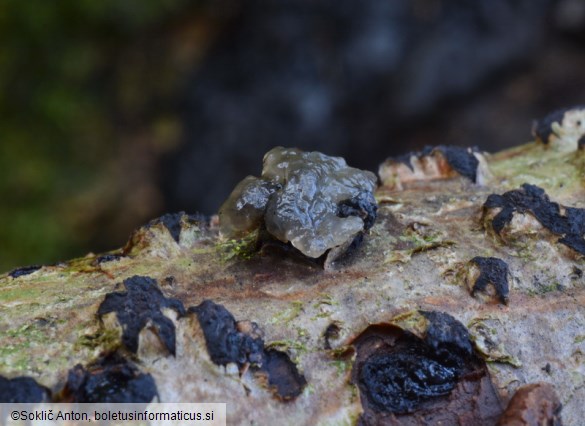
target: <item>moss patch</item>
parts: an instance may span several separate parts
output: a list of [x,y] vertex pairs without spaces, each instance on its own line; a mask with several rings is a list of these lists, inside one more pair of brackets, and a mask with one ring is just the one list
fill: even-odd
[[243,238],[239,239],[228,239],[228,240],[219,242],[216,246],[216,250],[220,255],[221,262],[226,262],[239,259],[248,260],[254,257],[257,253],[257,246],[258,232],[256,231],[250,233]]

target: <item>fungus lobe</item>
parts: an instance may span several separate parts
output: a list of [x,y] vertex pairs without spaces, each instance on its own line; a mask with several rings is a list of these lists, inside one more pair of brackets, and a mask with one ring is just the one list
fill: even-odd
[[187,214],[184,212],[179,212],[177,213],[168,213],[150,221],[146,226],[146,229],[159,224],[162,224],[168,231],[177,244],[180,242],[180,237],[183,226],[183,223],[203,224],[207,222],[207,219],[202,214]]
[[12,270],[8,275],[13,278],[17,278],[23,276],[31,274],[42,268],[42,266],[40,265],[32,265],[28,266],[22,267]]
[[138,349],[138,340],[140,332],[149,322],[154,327],[159,338],[169,352],[175,356],[175,327],[172,321],[161,313],[162,308],[171,308],[181,315],[185,315],[185,310],[180,300],[166,298],[157,285],[156,281],[150,277],[134,276],[123,281],[127,292],[115,292],[107,294],[104,300],[98,308],[98,315],[102,316],[115,311],[118,320],[123,327],[122,343],[132,352],[136,353]]
[[117,353],[113,353],[99,359],[85,368],[79,364],[69,371],[67,383],[63,393],[68,402],[89,403],[150,403],[158,394],[156,385],[151,375],[143,373],[132,363]]
[[245,363],[256,364],[261,364],[263,355],[264,343],[262,339],[258,337],[256,338],[241,332],[237,328],[237,324],[232,314],[223,306],[215,303],[209,300],[205,300],[198,306],[189,308],[188,312],[194,312],[197,316],[198,320],[203,331],[206,342],[207,349],[211,359],[216,364],[221,365],[225,365],[232,362],[237,363],[241,368]]
[[461,176],[476,184],[483,185],[489,177],[490,173],[482,153],[476,147],[442,146],[426,146],[421,152],[412,152],[388,159],[380,166],[379,173],[383,185],[388,188],[402,190],[405,184],[420,181],[434,180],[450,178]]
[[533,136],[538,140],[545,144],[549,144],[553,136],[560,137],[564,135],[558,134],[559,130],[563,132],[573,133],[577,135],[581,135],[585,136],[585,106],[576,106],[554,111],[542,119],[537,121],[533,129]]
[[489,195],[483,206],[484,212],[489,209],[501,208],[501,211],[496,214],[491,221],[492,229],[499,235],[507,224],[512,221],[514,213],[530,213],[546,228],[553,233],[562,236],[558,242],[567,246],[581,254],[585,255],[585,209],[566,207],[564,216],[561,212],[561,206],[557,203],[551,202],[543,189],[537,186],[525,183],[518,189],[507,192],[501,195],[497,194]]
[[[255,323],[251,323],[246,327],[239,327],[243,323],[236,322],[232,314],[223,306],[206,299],[198,306],[189,308],[189,312],[196,314],[203,332],[210,357],[215,364],[224,365],[232,362],[237,363],[242,371],[244,366],[250,365],[255,374],[266,378],[268,385],[279,399],[289,400],[299,396],[307,383],[304,377],[286,353],[273,349],[266,349],[263,340],[259,335],[260,331]],[[246,331],[239,330],[242,328],[250,329]]]
[[508,304],[509,288],[508,278],[509,270],[507,263],[500,259],[492,257],[475,257],[470,261],[476,264],[480,268],[480,273],[473,286],[472,291],[472,295],[479,291],[485,291],[488,284],[492,284],[501,303]]
[[10,379],[0,376],[0,403],[35,403],[46,402],[51,399],[51,393],[49,389],[38,384],[33,378],[27,377],[17,377]]
[[461,175],[467,178],[473,182],[477,181],[477,170],[480,162],[474,154],[479,153],[478,148],[468,148],[456,146],[449,146],[441,145],[436,147],[426,146],[420,153],[410,153],[399,156],[396,160],[406,165],[412,170],[414,170],[410,159],[414,156],[418,158],[426,157],[438,152],[442,154],[451,168]]
[[[469,333],[463,325],[450,315],[440,312],[419,311],[420,315],[426,319],[427,325],[422,337],[393,325],[383,324],[369,326],[353,343],[357,353],[353,369],[353,381],[359,386],[364,412],[360,419],[359,425],[398,424],[403,421],[409,424],[456,424],[465,416],[471,416],[481,424],[493,424],[502,412],[496,392],[491,383],[484,364],[474,353]],[[479,409],[476,403],[479,399],[487,405]]]

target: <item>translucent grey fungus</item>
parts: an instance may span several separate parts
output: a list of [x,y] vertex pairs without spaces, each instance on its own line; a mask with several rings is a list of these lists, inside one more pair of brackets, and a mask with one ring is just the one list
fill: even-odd
[[275,147],[264,156],[262,174],[260,178],[249,176],[239,183],[219,210],[221,232],[225,237],[238,238],[263,226],[272,236],[285,243],[289,242],[307,257],[318,258],[330,249],[349,245],[358,235],[372,226],[376,216],[377,206],[373,193],[376,186],[376,176],[372,173],[347,166],[345,160],[339,157],[332,157],[316,152],[304,152],[298,149]]

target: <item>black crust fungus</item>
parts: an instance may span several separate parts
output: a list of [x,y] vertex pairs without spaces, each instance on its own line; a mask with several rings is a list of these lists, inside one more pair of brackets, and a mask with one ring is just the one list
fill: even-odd
[[461,175],[467,178],[473,182],[476,182],[477,176],[477,170],[479,163],[478,159],[475,157],[474,152],[478,152],[477,148],[467,148],[452,146],[439,146],[437,149],[444,154],[450,166]]
[[585,233],[585,209],[575,208],[565,208],[565,216],[561,215],[559,203],[551,202],[542,188],[525,183],[520,189],[509,191],[501,195],[497,194],[490,194],[483,206],[484,212],[488,209],[497,208],[503,209],[492,218],[492,228],[499,235],[505,226],[511,222],[515,212],[523,213],[529,212],[546,228],[555,234],[563,236],[557,241],[585,256],[585,241],[583,237]]
[[264,362],[261,371],[265,372],[268,376],[268,382],[270,387],[274,389],[279,398],[286,400],[290,400],[299,396],[307,383],[304,377],[298,370],[287,354],[278,350],[269,349],[264,352]]
[[33,379],[29,377],[18,377],[10,379],[0,376],[0,403],[33,403],[48,402],[51,398],[51,391],[45,387],[40,385]]
[[327,327],[323,334],[324,342],[324,349],[329,350],[332,348],[331,343],[332,339],[333,340],[339,339],[340,329],[339,325],[335,323],[330,323]]
[[550,137],[555,133],[553,128],[553,124],[557,123],[562,126],[565,119],[565,117],[568,112],[581,110],[585,109],[585,106],[576,106],[562,109],[553,112],[549,114],[544,118],[536,122],[533,128],[533,136],[542,142],[542,143],[547,144],[550,142]]
[[540,140],[543,144],[548,144],[550,136],[554,133],[552,128],[553,122],[562,123],[564,115],[568,111],[573,108],[564,108],[566,109],[557,110],[549,114],[544,118],[537,121],[534,127],[533,131],[533,135]]
[[99,265],[100,264],[114,261],[119,260],[126,256],[123,254],[104,254],[106,255],[101,255],[96,258],[95,263]]
[[132,363],[117,353],[112,353],[85,368],[79,364],[69,371],[67,383],[63,392],[64,398],[67,402],[88,403],[150,403],[158,394],[155,382],[151,375],[143,373]]
[[373,225],[376,219],[378,206],[372,193],[368,191],[362,191],[357,195],[350,199],[341,201],[338,205],[338,211],[337,215],[342,218],[345,218],[351,216],[356,216],[361,218],[364,223],[364,231],[368,231]]
[[500,259],[492,257],[475,257],[470,261],[479,267],[480,273],[472,288],[472,296],[478,291],[484,291],[488,284],[492,284],[501,303],[508,304],[509,290],[508,276],[509,270],[507,263]]
[[140,331],[150,322],[155,329],[160,340],[171,354],[175,355],[175,327],[172,321],[161,313],[161,308],[170,308],[176,311],[181,316],[185,314],[185,309],[179,300],[166,298],[158,287],[156,281],[148,277],[134,276],[123,281],[127,292],[116,292],[107,294],[104,300],[98,308],[98,315],[102,316],[115,311],[119,322],[123,327],[122,341],[130,352],[136,353],[138,349],[138,340]]
[[16,278],[27,275],[31,274],[36,271],[42,268],[42,265],[32,265],[24,267],[23,267],[12,270],[8,275],[12,277],[12,278]]
[[454,368],[458,368],[463,364],[465,360],[473,355],[473,349],[468,331],[462,324],[450,315],[441,312],[419,311],[429,322],[425,339],[425,344],[429,346],[434,354],[443,363]]
[[[196,307],[190,307],[188,311],[196,314],[204,335],[209,354],[213,362],[219,365],[225,365],[232,362],[237,363],[241,370],[243,366],[251,365],[254,372],[261,376],[266,376],[269,387],[274,390],[277,397],[284,400],[289,400],[299,396],[306,384],[304,376],[300,374],[296,366],[286,353],[271,349],[266,349],[262,338],[238,330],[238,323],[230,312],[224,307],[209,300],[206,300]],[[252,322],[252,327],[257,328],[256,324]]]
[[163,224],[167,229],[172,237],[178,244],[180,241],[180,237],[183,223],[202,224],[207,224],[207,219],[204,215],[198,214],[187,214],[184,212],[179,212],[177,213],[168,213],[149,222],[146,226],[147,229],[158,224]]
[[[471,405],[481,391],[482,385],[472,384],[488,377],[484,364],[474,353],[469,334],[466,328],[452,316],[441,312],[419,311],[428,321],[425,337],[420,338],[409,332],[394,326],[384,325],[370,326],[354,343],[357,353],[353,376],[360,389],[365,413],[362,417],[361,424],[382,424],[394,415],[406,416],[411,415],[433,416],[432,412],[448,411],[469,410],[462,402],[455,408],[449,405],[452,392],[459,392],[455,397],[465,399]],[[378,417],[378,422],[370,419]],[[462,380],[466,383],[461,387]]]
[[264,343],[261,338],[254,338],[239,331],[234,316],[223,306],[215,303],[209,300],[205,300],[199,305],[195,307],[190,307],[188,311],[196,314],[205,337],[208,352],[213,362],[219,365],[225,365],[232,362],[236,363],[241,367],[246,364],[261,364],[263,355]]
[[454,146],[447,146],[441,145],[436,147],[430,146],[426,146],[422,151],[415,153],[409,153],[394,158],[394,160],[403,163],[413,170],[413,167],[410,161],[412,156],[420,158],[431,155],[434,152],[441,152],[452,169],[473,182],[477,182],[477,170],[479,165],[479,161],[474,154],[480,151],[475,147],[470,148]]
[[360,375],[360,381],[364,386],[368,398],[378,411],[390,411],[396,413],[405,413],[414,411],[422,401],[436,397],[449,394],[456,385],[457,374],[455,370],[447,367],[425,355],[408,351],[399,353],[384,354],[371,356],[363,365]]

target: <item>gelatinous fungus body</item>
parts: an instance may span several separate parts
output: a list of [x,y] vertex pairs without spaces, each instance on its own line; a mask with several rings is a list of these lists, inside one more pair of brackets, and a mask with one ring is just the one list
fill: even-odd
[[113,353],[100,359],[86,368],[78,364],[69,371],[67,383],[63,392],[63,397],[67,402],[90,403],[150,403],[158,394],[156,385],[151,375],[143,373],[132,363],[117,353]]
[[[364,411],[358,424],[397,424],[417,420],[416,424],[457,424],[464,416],[479,421],[490,421],[492,425],[503,411],[496,393],[492,385],[484,362],[475,355],[468,332],[464,326],[447,313],[419,311],[427,323],[425,334],[419,337],[396,326],[384,324],[370,326],[352,343],[357,352],[352,374],[353,381],[359,388]],[[481,409],[475,404],[478,400],[485,404]]]
[[[51,391],[45,387],[38,384],[33,378],[27,377],[18,377],[10,379],[0,376],[0,403],[33,403],[48,402],[51,398]],[[4,420],[0,416],[0,421]]]
[[255,374],[265,378],[268,385],[279,399],[288,400],[299,396],[306,384],[306,380],[286,353],[272,349],[266,349],[259,329],[255,323],[245,322],[236,322],[232,314],[224,307],[209,300],[206,300],[196,307],[190,307],[188,311],[196,314],[204,335],[208,352],[213,362],[219,365],[225,365],[229,363],[237,363],[241,369],[245,366],[251,365]]
[[502,304],[508,304],[509,288],[508,278],[509,270],[507,263],[500,259],[492,257],[475,257],[470,261],[479,267],[480,272],[472,288],[472,295],[479,291],[484,292],[486,289],[488,284],[492,284],[495,288],[496,294]]
[[162,308],[169,308],[175,310],[180,316],[186,313],[182,304],[179,300],[166,298],[157,285],[156,281],[150,277],[133,276],[123,281],[127,292],[116,292],[107,294],[104,300],[98,308],[98,315],[102,316],[112,312],[116,313],[117,318],[123,329],[122,341],[129,351],[136,353],[138,349],[138,340],[141,330],[150,323],[161,341],[169,352],[175,356],[175,327],[172,321],[161,313]]
[[373,195],[377,180],[373,173],[349,167],[342,158],[329,156],[316,152],[303,152],[299,150],[277,147],[268,152],[264,158],[262,176],[258,178],[250,176],[241,181],[219,210],[221,233],[230,238],[239,237],[262,226],[275,238],[285,243],[289,242],[306,256],[317,258],[330,249],[348,244],[359,234],[372,226],[376,217],[377,205]]
[[551,202],[543,189],[536,186],[525,183],[518,189],[507,192],[501,195],[497,194],[490,194],[483,206],[484,216],[489,209],[501,208],[491,221],[492,229],[499,235],[507,224],[512,221],[514,213],[530,213],[539,221],[541,225],[553,233],[562,236],[558,241],[585,256],[585,209],[565,207],[565,214],[561,215],[561,206],[557,203]]
[[24,267],[23,267],[12,270],[8,275],[12,277],[12,278],[16,278],[27,275],[31,274],[42,268],[42,266],[40,265],[32,265]]
[[585,106],[576,106],[555,111],[551,113],[544,118],[537,121],[533,129],[533,136],[538,140],[545,144],[549,144],[553,139],[565,137],[568,135],[573,135],[578,139],[585,134]]

